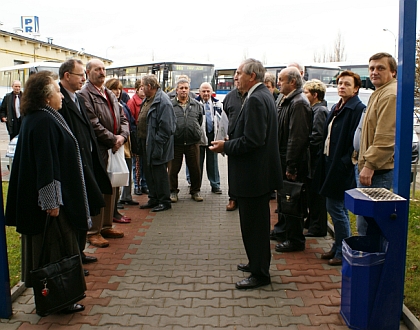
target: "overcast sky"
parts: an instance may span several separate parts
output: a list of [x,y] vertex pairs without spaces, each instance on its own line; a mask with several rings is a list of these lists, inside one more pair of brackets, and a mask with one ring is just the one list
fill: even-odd
[[209,62],[215,64],[216,68],[237,67],[244,57],[254,57],[269,65],[273,65],[297,61],[303,63],[313,62],[315,53],[331,52],[339,31],[342,35],[347,61],[366,63],[371,55],[382,50],[394,54],[394,35],[382,29],[388,29],[398,36],[399,0],[295,0],[291,1],[269,0],[250,1],[228,0],[196,1],[102,1],[78,0],[62,2],[52,1],[15,0],[0,10],[1,29],[13,32],[12,27],[20,27],[20,16],[39,16],[41,40],[51,37],[54,44],[77,50],[84,48],[87,53],[111,59],[116,64],[138,64],[158,61]]

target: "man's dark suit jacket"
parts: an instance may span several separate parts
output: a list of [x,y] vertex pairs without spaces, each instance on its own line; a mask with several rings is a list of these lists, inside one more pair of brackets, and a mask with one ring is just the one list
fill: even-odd
[[[19,134],[21,123],[21,119],[16,118],[15,103],[15,95],[12,91],[11,93],[6,94],[2,102],[0,110],[0,118],[7,118],[6,126],[10,136],[10,141]],[[22,92],[20,92],[19,97],[20,101],[22,96]]]
[[244,197],[255,197],[267,194],[282,187],[282,171],[281,169],[277,135],[277,113],[275,107],[273,96],[265,86],[261,84],[247,97],[242,108],[237,115],[235,121],[229,124],[229,140],[224,143],[224,150],[228,156],[228,176],[230,192],[235,196]]
[[112,194],[112,187],[101,156],[100,156],[95,135],[86,111],[83,98],[76,94],[80,105],[81,110],[80,112],[75,103],[60,83],[60,90],[64,97],[61,108],[59,112],[65,119],[68,125],[78,141],[82,160],[86,188],[91,215],[92,216],[99,214],[100,210],[105,204],[102,194]]

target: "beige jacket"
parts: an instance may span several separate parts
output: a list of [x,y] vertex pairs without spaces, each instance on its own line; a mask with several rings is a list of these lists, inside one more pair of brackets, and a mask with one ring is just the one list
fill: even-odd
[[358,162],[359,172],[365,167],[374,170],[385,170],[394,168],[394,152],[395,138],[397,82],[394,77],[392,80],[379,88],[370,96],[363,122],[360,141],[360,148]]

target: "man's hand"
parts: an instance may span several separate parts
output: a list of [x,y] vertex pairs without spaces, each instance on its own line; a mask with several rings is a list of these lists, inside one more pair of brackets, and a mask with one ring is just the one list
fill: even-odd
[[216,140],[218,141],[213,141],[211,142],[212,146],[209,146],[209,150],[210,150],[216,153],[220,153],[224,152],[224,145],[225,141],[221,140]]
[[359,180],[362,185],[370,187],[372,183],[372,178],[374,174],[374,170],[364,167],[360,173],[359,176]]
[[3,122],[7,122],[7,118],[6,117],[2,117],[1,120]]
[[286,176],[289,181],[296,181],[297,175],[298,174],[292,174],[286,171]]
[[113,147],[112,150],[114,153],[124,144],[125,140],[125,138],[124,137],[120,135],[116,135],[116,140],[117,138],[116,142]]

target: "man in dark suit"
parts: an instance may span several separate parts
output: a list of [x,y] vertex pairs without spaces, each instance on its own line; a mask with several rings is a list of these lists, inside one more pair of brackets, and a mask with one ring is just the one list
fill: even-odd
[[11,140],[19,134],[21,124],[20,107],[20,102],[22,94],[21,89],[21,82],[17,80],[12,83],[12,92],[5,95],[1,104],[0,111],[0,115],[1,121],[6,123],[6,126]]
[[[83,98],[76,93],[83,85],[85,81],[85,76],[83,63],[79,60],[71,59],[62,64],[59,70],[60,86],[60,90],[64,97],[62,107],[59,111],[66,121],[78,141],[83,165],[84,177],[90,211],[90,215],[94,216],[100,213],[101,208],[105,206],[105,202],[102,194],[112,194],[112,188],[102,158],[99,153],[95,134],[87,114]],[[83,251],[85,247],[87,231],[79,231],[78,236],[78,241],[83,263],[88,263],[97,261],[96,257],[85,255]]]
[[213,141],[210,149],[215,152],[225,152],[228,156],[228,171],[229,189],[237,198],[242,236],[249,263],[237,265],[238,270],[252,273],[249,277],[236,283],[236,289],[247,289],[260,287],[271,283],[269,269],[271,256],[270,245],[270,209],[269,204],[271,191],[282,188],[282,178],[277,136],[277,116],[273,96],[263,84],[265,70],[261,62],[251,59],[247,59],[240,65],[235,74],[235,80],[238,89],[242,94],[248,93],[243,105],[234,121],[229,126],[229,141]]

